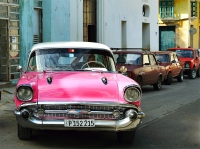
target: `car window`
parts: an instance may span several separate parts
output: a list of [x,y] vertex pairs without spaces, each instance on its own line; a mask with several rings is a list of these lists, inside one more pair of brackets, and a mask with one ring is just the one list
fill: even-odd
[[117,63],[130,64],[137,65],[141,65],[142,63],[142,58],[141,54],[137,54],[133,53],[129,54],[131,53],[126,54],[120,53],[116,53],[114,54],[115,62]]
[[174,58],[174,59],[177,63],[179,60],[177,55],[175,54],[173,54]]
[[36,60],[35,52],[34,54],[33,52],[31,59],[30,57],[28,69],[30,71],[37,71]]
[[116,53],[115,55],[114,53],[114,58],[116,63],[120,63],[125,64],[126,62],[126,54],[122,53]]
[[109,51],[101,49],[71,49],[59,48],[57,49],[40,49],[31,54],[28,66],[28,70],[33,70],[31,66],[32,66],[34,63],[36,68],[37,66],[37,70],[41,71],[46,70],[58,70],[56,71],[63,70],[70,70],[70,71],[78,69],[93,68],[98,68],[104,71],[115,71],[115,65],[114,60],[112,55]]
[[194,56],[194,54],[192,50],[177,50],[176,52],[178,56],[178,57],[185,58],[193,58]]
[[157,60],[159,60],[161,62],[169,62],[170,60],[169,59],[169,55],[167,54],[156,54],[155,56]]
[[148,55],[143,55],[143,65],[150,65],[150,63]]
[[157,65],[156,60],[153,55],[149,55],[150,60],[150,64],[153,65]]

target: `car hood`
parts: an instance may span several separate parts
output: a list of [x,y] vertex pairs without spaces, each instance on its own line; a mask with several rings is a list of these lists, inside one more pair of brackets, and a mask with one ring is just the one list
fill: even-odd
[[[38,102],[52,101],[61,102],[67,102],[92,101],[101,101],[118,102],[118,85],[116,81],[116,75],[114,74],[109,73],[93,72],[89,71],[91,72],[68,72],[46,73],[42,73],[38,75],[38,83],[37,81],[38,89]],[[106,78],[106,79],[108,83],[107,84],[102,81],[102,78]],[[48,77],[50,81],[48,84]]]

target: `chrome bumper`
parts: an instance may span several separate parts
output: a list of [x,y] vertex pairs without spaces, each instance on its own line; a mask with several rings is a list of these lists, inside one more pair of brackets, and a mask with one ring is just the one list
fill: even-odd
[[132,130],[138,127],[141,122],[141,119],[146,115],[142,112],[138,112],[137,114],[137,117],[134,119],[128,116],[125,118],[121,120],[95,120],[95,127],[65,127],[64,124],[64,120],[45,120],[37,119],[33,117],[30,117],[26,119],[21,116],[21,112],[17,110],[15,110],[14,113],[19,124],[24,127],[33,129],[50,130],[71,130],[90,131],[101,131],[99,130],[108,131],[125,131]]

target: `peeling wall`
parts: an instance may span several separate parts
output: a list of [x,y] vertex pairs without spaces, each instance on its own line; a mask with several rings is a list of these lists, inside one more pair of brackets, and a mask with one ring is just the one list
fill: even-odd
[[20,65],[24,68],[25,68],[27,63],[28,57],[28,55],[33,44],[33,21],[34,5],[34,1],[32,0],[20,0]]

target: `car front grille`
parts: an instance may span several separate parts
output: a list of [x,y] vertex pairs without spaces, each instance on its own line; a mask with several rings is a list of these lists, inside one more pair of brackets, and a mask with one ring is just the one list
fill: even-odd
[[[39,105],[40,108],[34,111],[33,113],[34,117],[36,117],[40,119],[50,120],[55,119],[86,119],[107,120],[105,119],[111,120],[122,119],[124,118],[124,114],[126,110],[127,109],[125,107],[113,106],[89,105],[72,105],[74,104],[66,105],[51,105],[45,104],[47,105]],[[79,111],[83,111],[83,113],[78,113],[72,114],[67,112],[70,111],[75,111],[75,112]],[[120,113],[118,117],[115,117],[113,114],[114,111],[118,111]],[[84,111],[91,111],[88,113],[84,113]]]

